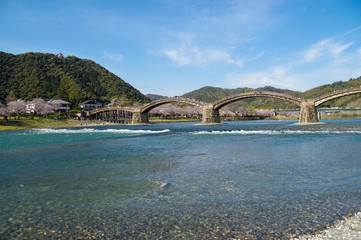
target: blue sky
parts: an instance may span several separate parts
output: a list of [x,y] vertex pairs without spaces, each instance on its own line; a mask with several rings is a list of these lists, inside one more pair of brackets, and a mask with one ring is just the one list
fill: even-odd
[[151,93],[169,96],[181,95],[205,86],[213,86],[226,88],[271,86],[301,91],[340,80],[344,81],[361,76],[361,0],[137,0],[35,0],[0,0],[0,51],[16,54],[28,52],[61,53],[95,61],[145,94]]

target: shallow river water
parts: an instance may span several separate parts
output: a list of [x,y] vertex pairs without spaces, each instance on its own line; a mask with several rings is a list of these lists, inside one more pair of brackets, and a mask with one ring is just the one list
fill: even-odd
[[214,126],[205,126],[187,123],[154,124],[147,126],[109,126],[63,129],[46,129],[0,132],[0,239],[67,239],[71,238],[144,239],[285,239],[322,230],[326,226],[343,217],[361,210],[361,120],[333,120],[321,125],[300,126],[293,121],[257,121],[229,122]]

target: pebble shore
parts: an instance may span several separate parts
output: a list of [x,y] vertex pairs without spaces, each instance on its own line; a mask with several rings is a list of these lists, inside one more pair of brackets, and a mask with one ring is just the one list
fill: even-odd
[[297,238],[292,239],[295,240],[349,240],[360,240],[361,238],[361,212],[357,212],[354,216],[347,218],[342,219],[344,220],[339,221],[333,226],[326,229],[315,235],[307,235]]

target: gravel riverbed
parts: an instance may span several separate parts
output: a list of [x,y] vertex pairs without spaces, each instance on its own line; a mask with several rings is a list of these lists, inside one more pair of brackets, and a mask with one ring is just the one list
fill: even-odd
[[294,238],[294,240],[344,240],[360,240],[361,238],[361,212],[359,212],[353,216],[348,218],[344,218],[343,220],[336,222],[334,226],[328,228],[315,235],[306,235],[298,238]]

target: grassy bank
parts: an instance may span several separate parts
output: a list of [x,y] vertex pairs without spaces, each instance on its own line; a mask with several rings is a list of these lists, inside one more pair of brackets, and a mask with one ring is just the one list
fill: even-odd
[[79,126],[94,125],[98,125],[103,124],[96,121],[89,121],[67,120],[61,120],[43,119],[40,119],[36,120],[9,120],[11,121],[0,120],[0,131],[13,130],[22,130],[26,129],[43,128],[52,128],[73,127]]
[[356,119],[361,118],[361,113],[357,112],[345,112],[343,113],[336,113],[329,115],[323,115],[321,116],[321,120],[339,119]]

